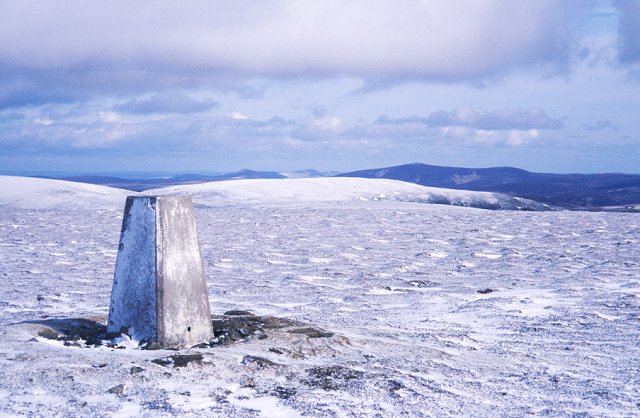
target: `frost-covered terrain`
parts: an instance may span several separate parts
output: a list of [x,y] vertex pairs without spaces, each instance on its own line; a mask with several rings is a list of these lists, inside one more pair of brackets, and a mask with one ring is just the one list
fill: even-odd
[[131,191],[96,185],[57,180],[10,176],[0,176],[0,205],[26,209],[53,209],[57,208],[68,209],[117,209],[122,210],[126,196],[137,193]]
[[123,199],[128,195],[145,194],[189,194],[200,205],[244,204],[261,203],[322,202],[379,201],[390,201],[428,203],[502,210],[528,210],[543,211],[550,210],[549,206],[533,201],[498,193],[455,190],[421,186],[396,180],[376,179],[344,178],[263,179],[218,181],[214,182],[168,187],[146,191],[141,193],[103,186],[58,180],[7,176],[0,176],[0,205],[10,205],[16,207],[38,209],[63,207],[88,208],[98,207],[107,208],[119,207]]
[[498,193],[465,191],[421,186],[396,180],[331,177],[333,178],[276,179],[239,180],[235,181],[213,182],[202,184],[174,186],[156,190],[150,190],[145,193],[191,194],[197,203],[209,205],[219,205],[230,200],[239,203],[271,203],[302,202],[373,201],[391,201],[441,204],[489,209],[550,211],[549,206],[530,200]]
[[[206,198],[207,190],[185,189],[193,192],[200,239],[213,315],[237,309],[329,332],[318,335],[290,332],[292,327],[266,330],[266,338],[250,336],[233,344],[175,351],[120,349],[52,339],[48,333],[78,317],[104,322],[108,307],[125,192],[84,188],[76,193],[61,186],[60,193],[38,192],[26,182],[18,187],[29,191],[17,205],[4,196],[11,185],[4,177],[0,194],[0,401],[0,415],[77,416],[311,416],[508,416],[543,415],[632,416],[640,414],[640,221],[637,214],[611,213],[494,211],[383,200],[313,199],[257,194],[249,198]],[[327,194],[344,195],[346,183],[327,187]],[[67,195],[76,201],[68,207],[58,197]],[[119,345],[136,345],[122,337]],[[196,359],[184,365],[178,359]]]

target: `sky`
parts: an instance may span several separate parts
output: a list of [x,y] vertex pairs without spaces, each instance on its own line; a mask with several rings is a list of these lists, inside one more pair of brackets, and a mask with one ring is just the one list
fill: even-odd
[[439,165],[474,167],[512,166],[538,172],[579,173],[617,172],[640,173],[640,1],[552,0],[208,0],[172,1],[0,0],[0,172],[59,171],[93,173],[132,171],[195,172],[228,172],[243,168],[284,171],[310,168],[340,172],[418,162]]

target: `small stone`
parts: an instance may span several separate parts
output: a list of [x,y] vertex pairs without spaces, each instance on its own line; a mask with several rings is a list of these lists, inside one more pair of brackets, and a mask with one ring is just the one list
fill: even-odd
[[112,394],[121,395],[123,394],[125,386],[123,385],[125,384],[120,384],[109,389],[107,392]]
[[252,312],[243,310],[231,310],[226,312],[225,311],[224,315],[231,316],[255,316]]
[[161,347],[159,343],[155,342],[151,342],[144,347],[145,350],[157,350],[161,349]]
[[59,338],[59,334],[57,332],[50,328],[45,328],[38,331],[38,335],[41,337],[49,339],[57,339]]
[[193,362],[200,363],[203,359],[203,355],[198,353],[194,354],[178,354],[167,357],[151,360],[151,362],[162,366],[168,366],[173,365],[173,367],[184,367]]
[[364,376],[364,372],[340,366],[331,366],[329,367],[314,367],[307,369],[310,379],[306,382],[313,387],[318,387],[327,390],[337,390],[348,385],[351,380],[361,380]]
[[390,380],[386,383],[388,383],[390,393],[391,392],[395,392],[401,389],[405,388],[405,386],[402,382],[395,380]]
[[133,374],[137,374],[143,372],[145,369],[141,367],[137,366],[133,366],[132,368],[131,366],[130,373]]
[[276,386],[273,391],[272,393],[276,396],[282,399],[288,399],[295,395],[297,393],[295,388],[291,387]]
[[237,341],[242,339],[242,335],[237,331],[235,330],[231,330],[228,335],[229,335],[229,338],[233,341]]
[[253,364],[257,366],[256,367],[260,369],[268,367],[274,366],[277,364],[273,362],[272,361],[262,357],[249,355],[247,355],[242,359],[241,363],[245,365]]
[[166,357],[164,358],[160,358],[151,360],[151,362],[162,366],[168,366],[172,364],[172,360],[170,357]]
[[98,338],[94,338],[90,337],[85,340],[85,345],[90,346],[95,346],[93,347],[101,346],[102,344],[102,340]]
[[299,328],[292,330],[288,331],[289,333],[296,334],[303,334],[310,338],[324,338],[333,337],[334,333],[322,330],[322,329],[310,327],[303,328]]
[[429,281],[417,280],[416,280],[408,282],[412,285],[416,287],[422,288],[426,288],[435,287],[440,285],[440,283]]
[[200,349],[209,348],[211,346],[208,342],[204,342],[206,343],[201,343],[196,345],[191,348],[194,348]]
[[309,374],[315,377],[329,377],[337,379],[347,380],[360,379],[364,376],[364,372],[356,370],[341,366],[337,366],[321,367],[313,367],[306,370]]
[[484,288],[486,289],[481,289],[477,291],[477,293],[484,294],[488,294],[493,292],[496,290],[489,288]]
[[182,355],[177,355],[171,356],[175,367],[186,367],[189,363],[193,362],[200,363],[203,359],[203,354],[184,354]]

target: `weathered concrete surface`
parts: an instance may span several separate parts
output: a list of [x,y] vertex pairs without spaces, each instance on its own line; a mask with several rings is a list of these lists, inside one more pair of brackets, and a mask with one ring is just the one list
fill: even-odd
[[199,247],[194,214],[190,197],[128,197],[125,207],[119,248],[115,271],[107,329],[108,333],[125,333],[139,341],[157,342],[163,348],[192,345],[209,340],[213,335],[208,297]]
[[157,337],[156,257],[156,198],[152,197],[129,198],[126,201],[113,283],[107,332],[114,333],[125,333],[139,340],[155,341]]
[[190,197],[167,198],[163,197],[157,201],[157,228],[156,233],[158,300],[158,341],[167,346],[184,345],[192,345],[212,338],[212,328],[208,294],[204,277],[204,271],[199,247],[195,220]]

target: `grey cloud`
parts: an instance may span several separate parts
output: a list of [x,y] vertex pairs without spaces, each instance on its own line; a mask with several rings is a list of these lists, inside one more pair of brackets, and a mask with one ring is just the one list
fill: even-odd
[[640,62],[640,1],[636,0],[628,0],[624,1],[619,1],[614,4],[620,9],[619,32],[619,56],[621,61],[627,63],[633,63]]
[[516,130],[539,129],[560,129],[564,127],[564,120],[550,118],[542,109],[534,107],[530,108],[495,110],[490,111],[469,106],[465,106],[449,111],[440,110],[432,113],[426,117],[413,117],[394,119],[384,117],[378,118],[377,124],[420,124],[430,128],[447,127],[466,127],[484,130]]
[[593,131],[612,130],[617,130],[617,125],[607,118],[601,118],[593,122],[582,125],[582,128],[589,131]]
[[203,112],[218,107],[218,103],[212,100],[198,100],[180,93],[175,93],[168,92],[164,93],[160,93],[144,99],[133,99],[115,108],[116,110],[130,113],[141,114],[164,113],[169,114],[173,113],[178,114],[187,114]]
[[113,0],[107,3],[75,2],[64,7],[56,2],[0,2],[0,86],[27,80],[22,95],[14,94],[0,99],[6,105],[36,102],[51,100],[71,100],[79,94],[110,94],[125,90],[136,93],[216,85],[223,88],[230,79],[237,84],[240,94],[248,95],[261,93],[238,81],[259,77],[269,78],[350,75],[366,79],[463,81],[483,79],[518,68],[542,65],[564,65],[568,59],[567,36],[563,29],[563,2],[558,0],[487,0],[480,2],[461,0],[436,0],[431,2],[366,0],[343,1],[333,0],[322,1],[300,0],[249,2],[206,1],[170,2]]
[[43,83],[36,77],[29,79],[25,79],[25,75],[11,74],[11,72],[6,76],[2,76],[2,66],[0,63],[0,110],[4,109],[15,108],[27,105],[37,105],[51,103],[68,103],[87,98],[86,94],[77,90],[68,90],[57,86],[56,83]]
[[[0,114],[0,124],[11,123],[17,123],[22,121],[25,119],[25,115],[21,113],[13,112],[12,112],[4,114]],[[0,133],[2,129],[2,128],[1,124],[0,127]]]
[[0,110],[10,108],[25,106],[37,106],[47,104],[66,104],[86,102],[97,96],[122,96],[129,97],[142,96],[158,92],[162,95],[170,95],[177,90],[194,91],[202,88],[234,93],[243,98],[258,98],[263,96],[267,87],[250,78],[245,78],[241,75],[216,73],[207,69],[182,67],[175,65],[162,66],[147,65],[143,62],[121,63],[116,62],[90,65],[62,67],[62,69],[46,68],[25,68],[6,61],[0,55]]

